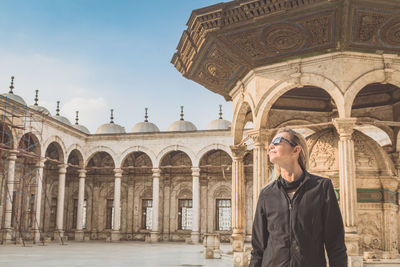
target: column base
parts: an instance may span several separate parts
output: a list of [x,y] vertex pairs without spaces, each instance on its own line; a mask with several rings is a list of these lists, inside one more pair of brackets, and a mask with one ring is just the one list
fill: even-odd
[[151,243],[155,243],[159,242],[160,234],[159,232],[151,232],[150,235],[150,241]]
[[198,232],[191,232],[191,238],[192,244],[198,244],[200,241],[200,233]]
[[233,233],[232,236],[232,248],[233,252],[243,252],[244,250],[244,241],[245,237],[243,233]]
[[54,233],[54,240],[57,242],[61,242],[65,241],[64,235],[64,231],[62,230],[55,230]]
[[111,233],[111,242],[120,242],[121,237],[120,232],[119,230],[112,230]]
[[76,230],[74,234],[75,240],[76,241],[82,241],[80,242],[84,241],[84,231],[82,230]]
[[363,264],[363,257],[361,256],[348,256],[348,267],[361,267],[365,266]]
[[3,245],[15,243],[12,239],[13,239],[14,231],[12,228],[7,228],[9,229],[3,229],[2,234],[2,243]]
[[358,234],[356,233],[345,233],[345,242],[347,250],[347,254],[350,256],[359,256],[359,242],[360,238]]
[[39,244],[41,242],[41,238],[40,231],[38,229],[34,229],[32,232],[33,238],[33,243],[35,244]]
[[248,254],[245,252],[234,252],[233,254],[233,258],[234,266],[237,267],[248,267],[249,264],[248,259]]

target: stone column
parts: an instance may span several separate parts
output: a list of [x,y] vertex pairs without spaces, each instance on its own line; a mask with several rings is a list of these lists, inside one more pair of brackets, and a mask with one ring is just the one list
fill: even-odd
[[[347,252],[349,256],[359,256],[359,236],[357,233],[356,221],[357,223],[357,199],[356,176],[354,149],[354,143],[352,139],[352,134],[355,126],[356,118],[349,118],[341,119],[337,118],[332,120],[339,135],[338,149],[339,151],[339,179],[340,207],[344,223]],[[351,266],[351,258],[348,265]]]
[[122,169],[114,169],[115,176],[114,189],[114,201],[113,199],[114,215],[113,228],[111,234],[111,241],[114,242],[120,241],[120,231],[121,201],[121,185]]
[[160,169],[158,168],[154,168],[152,169],[153,173],[153,181],[152,202],[152,225],[151,238],[151,242],[158,242],[159,240],[160,235],[159,226],[159,208],[160,190],[159,185],[160,173]]
[[86,170],[82,169],[78,171],[79,175],[79,184],[78,199],[77,214],[77,218],[75,236],[75,240],[78,241],[82,241],[84,240],[83,221],[83,208],[84,204],[85,186]]
[[248,135],[252,138],[254,142],[253,157],[253,197],[252,201],[253,213],[253,217],[255,212],[258,200],[258,198],[262,188],[269,182],[269,166],[268,155],[266,147],[267,146],[268,138],[267,134],[261,130],[253,130],[248,132]]
[[35,217],[33,223],[33,227],[34,243],[38,243],[40,242],[40,238],[41,208],[42,197],[43,177],[43,169],[45,165],[45,160],[41,159],[37,167],[36,172],[36,179],[37,189],[36,191],[34,207],[35,211]]
[[3,240],[3,244],[6,244],[11,242],[13,234],[13,229],[11,228],[13,204],[14,181],[15,177],[15,163],[17,159],[17,155],[18,151],[10,151],[7,158],[8,162],[7,181],[7,187],[5,193],[6,197],[5,198],[5,210],[4,219]]
[[191,239],[194,244],[195,244],[199,243],[200,237],[200,231],[199,227],[200,223],[200,186],[199,182],[200,174],[200,168],[196,167],[191,168],[192,172],[193,181],[192,188],[192,226]]
[[232,207],[232,247],[234,254],[234,266],[247,266],[247,257],[244,251],[245,225],[245,196],[244,169],[243,158],[245,154],[246,150],[246,145],[240,146],[230,146],[232,153],[233,157],[232,168],[232,201],[231,199]]
[[59,176],[58,187],[57,204],[56,225],[56,229],[54,235],[54,239],[58,241],[61,241],[61,237],[62,239],[64,235],[63,223],[64,217],[64,207],[65,191],[65,187],[66,169],[67,165],[65,164],[61,164],[57,167],[59,167]]

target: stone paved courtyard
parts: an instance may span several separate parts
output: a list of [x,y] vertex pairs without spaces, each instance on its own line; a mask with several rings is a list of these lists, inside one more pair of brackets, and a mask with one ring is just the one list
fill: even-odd
[[45,246],[35,245],[30,244],[25,247],[21,245],[9,245],[0,247],[0,267],[7,267],[32,266],[102,266],[128,266],[151,267],[163,266],[174,267],[182,266],[193,267],[197,266],[212,267],[229,267],[233,266],[233,262],[232,257],[226,254],[232,247],[228,244],[224,244],[220,246],[224,253],[221,259],[204,259],[203,249],[203,245],[190,245],[183,243],[166,243],[150,244],[142,242],[124,242],[116,243],[94,242],[86,242],[82,243],[69,241],[66,245],[61,245],[57,243],[52,243]]

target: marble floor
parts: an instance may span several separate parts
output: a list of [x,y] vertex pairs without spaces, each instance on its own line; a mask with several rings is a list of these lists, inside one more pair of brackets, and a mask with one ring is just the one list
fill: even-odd
[[51,243],[45,246],[29,244],[24,247],[21,245],[12,245],[0,246],[0,267],[38,266],[43,267],[47,266],[51,267],[58,266],[111,266],[115,267],[124,266],[153,267],[163,266],[170,267],[233,267],[233,257],[226,254],[232,247],[228,244],[222,244],[221,249],[223,252],[221,259],[204,259],[203,245],[190,245],[183,243],[164,243],[150,244],[142,242],[131,242],[109,243],[92,241],[86,242],[77,242],[69,241],[64,246],[57,243]]

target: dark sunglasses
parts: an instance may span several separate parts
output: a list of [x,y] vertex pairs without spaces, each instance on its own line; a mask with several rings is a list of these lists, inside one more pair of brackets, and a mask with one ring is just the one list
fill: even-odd
[[273,145],[275,146],[280,144],[283,139],[285,141],[293,147],[297,146],[297,144],[292,141],[287,139],[283,137],[276,137],[270,144],[269,146]]

